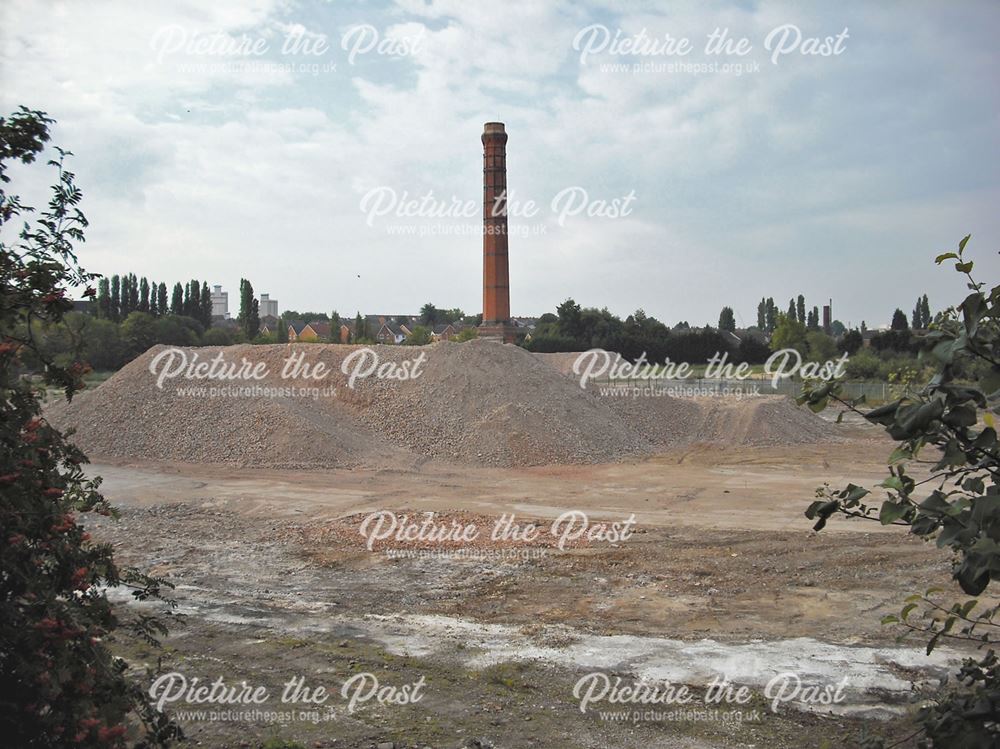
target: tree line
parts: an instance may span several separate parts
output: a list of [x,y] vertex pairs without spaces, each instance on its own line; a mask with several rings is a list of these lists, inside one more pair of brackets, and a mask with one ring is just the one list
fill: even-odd
[[[762,298],[757,308],[756,328],[771,335],[778,326],[779,319],[782,315],[789,320],[803,324],[808,331],[818,331],[822,329],[820,309],[817,305],[807,308],[805,296],[800,294],[795,298],[791,298],[786,311],[782,313],[775,303],[773,297]],[[831,323],[831,328],[829,332],[836,336],[842,335],[846,329],[842,322],[834,319]],[[723,314],[732,308],[723,308]],[[723,321],[720,316],[720,329]]]
[[120,275],[116,274],[109,277],[103,277],[98,280],[95,314],[99,318],[119,322],[125,321],[132,312],[142,312],[158,318],[167,315],[186,316],[194,319],[207,329],[212,323],[212,309],[211,294],[207,282],[193,279],[182,284],[178,282],[174,284],[168,302],[168,288],[165,282],[151,282],[145,277],[137,278],[133,272]]
[[526,349],[537,352],[580,351],[595,348],[618,352],[625,358],[634,361],[644,353],[649,361],[662,361],[668,359],[702,364],[718,352],[732,351],[734,361],[763,362],[770,353],[767,344],[755,336],[748,336],[736,342],[718,330],[708,327],[698,330],[683,325],[674,330],[639,309],[624,320],[605,309],[583,308],[570,297],[558,307],[555,314],[547,313],[541,316],[532,335],[523,339],[522,344]]

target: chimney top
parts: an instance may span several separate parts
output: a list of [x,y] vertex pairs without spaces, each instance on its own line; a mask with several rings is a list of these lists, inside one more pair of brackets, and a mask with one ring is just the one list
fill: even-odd
[[488,122],[484,124],[484,133],[505,133],[505,128],[504,123],[500,122]]

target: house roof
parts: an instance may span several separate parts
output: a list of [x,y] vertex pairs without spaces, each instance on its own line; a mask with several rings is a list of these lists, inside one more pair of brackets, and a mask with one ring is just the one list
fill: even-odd
[[319,337],[327,338],[330,336],[331,328],[329,323],[322,321],[314,321],[307,324]]

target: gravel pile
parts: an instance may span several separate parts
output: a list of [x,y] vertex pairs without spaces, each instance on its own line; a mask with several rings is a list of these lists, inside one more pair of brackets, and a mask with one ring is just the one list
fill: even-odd
[[[399,365],[423,355],[419,378],[409,380],[361,378],[350,388],[340,364],[361,347],[317,344],[214,347],[181,350],[206,362],[222,352],[227,362],[265,362],[269,375],[257,382],[171,379],[159,389],[149,364],[165,347],[154,347],[98,387],[79,394],[71,404],[55,403],[46,413],[54,425],[77,429],[76,441],[90,456],[298,468],[375,466],[406,469],[431,458],[477,464],[505,466],[606,462],[651,454],[662,447],[702,442],[749,445],[780,445],[836,439],[836,427],[780,398],[759,398],[740,403],[718,399],[636,398],[601,395],[597,388],[582,389],[548,360],[513,346],[484,341],[444,342],[422,347],[374,346],[381,366]],[[322,389],[326,392],[270,397],[179,393],[178,388],[234,388],[247,386]],[[321,380],[280,377],[287,356],[300,352],[311,367],[322,361],[331,372]]]

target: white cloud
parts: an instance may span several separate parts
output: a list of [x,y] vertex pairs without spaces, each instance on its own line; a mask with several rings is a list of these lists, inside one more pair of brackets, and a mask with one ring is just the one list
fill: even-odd
[[[406,311],[426,301],[478,309],[479,241],[476,237],[398,237],[366,225],[358,201],[373,186],[477,201],[481,192],[481,123],[496,119],[508,122],[510,188],[543,204],[565,186],[582,185],[597,199],[637,192],[635,213],[625,220],[575,219],[540,236],[511,239],[514,311],[541,312],[569,296],[625,314],[638,307],[668,320],[713,321],[724,303],[750,318],[761,295],[850,301],[851,319],[876,321],[935,283],[933,268],[906,274],[899,301],[879,301],[876,275],[927,245],[975,227],[995,241],[997,230],[988,199],[996,194],[1000,106],[988,79],[996,68],[996,49],[985,30],[999,15],[988,3],[966,5],[957,22],[933,6],[838,6],[674,4],[655,14],[647,3],[472,3],[455,0],[399,0],[393,4],[292,2],[50,5],[14,0],[0,9],[0,102],[7,111],[22,102],[57,117],[56,142],[72,148],[92,227],[84,258],[95,271],[133,271],[163,280],[200,276],[234,289],[243,275],[290,307]],[[571,41],[589,23],[701,41],[718,26],[752,39],[762,70],[748,75],[602,72],[607,53],[581,66]],[[772,66],[760,46],[769,29],[790,21],[812,35],[852,29],[844,56],[808,60],[792,55]],[[235,59],[180,50],[157,62],[156,33],[181,27],[188,39],[267,40],[270,52],[261,59]],[[314,61],[337,64],[328,72],[252,72],[223,62],[298,62],[275,52],[287,33],[328,41],[332,50]],[[420,38],[415,52],[401,56],[367,52],[351,64],[340,42],[344,31],[369,23],[383,39]]]

